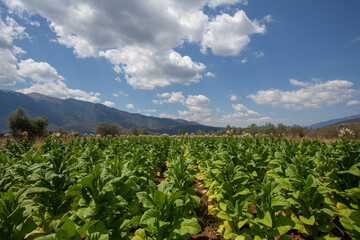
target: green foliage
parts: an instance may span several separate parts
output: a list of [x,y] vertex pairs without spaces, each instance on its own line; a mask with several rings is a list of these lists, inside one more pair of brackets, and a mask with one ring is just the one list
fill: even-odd
[[18,138],[22,136],[23,132],[27,132],[28,133],[30,138],[39,137],[43,137],[46,133],[46,129],[49,124],[48,119],[44,116],[42,116],[31,119],[31,117],[27,115],[24,109],[20,107],[17,108],[17,109],[10,114],[7,120],[8,125],[10,129],[11,133],[13,137]]
[[6,193],[1,193],[0,206],[0,235],[2,239],[7,240],[20,240],[24,238],[24,236],[33,230],[37,227],[30,214],[32,210],[31,209],[32,201],[24,201],[24,195],[25,189],[23,189],[14,194],[11,190]]
[[180,135],[184,136],[185,135],[188,133],[184,128],[182,131],[181,129]]
[[96,134],[100,134],[102,136],[112,136],[119,135],[121,132],[121,127],[115,123],[111,123],[111,124],[104,122],[96,126],[96,131],[95,129]]
[[25,140],[18,143],[8,141],[0,147],[0,239],[148,239],[188,239],[201,231],[201,220],[198,215],[200,204],[197,187],[207,194],[203,198],[208,204],[208,213],[218,220],[218,232],[224,239],[288,239],[289,231],[296,231],[305,238],[324,239],[349,238],[358,239],[360,230],[360,142],[349,139],[333,142],[325,142],[304,140],[296,141],[271,137],[183,137],[101,137],[91,136],[68,138],[64,142],[61,136],[49,136],[41,146],[33,147]]

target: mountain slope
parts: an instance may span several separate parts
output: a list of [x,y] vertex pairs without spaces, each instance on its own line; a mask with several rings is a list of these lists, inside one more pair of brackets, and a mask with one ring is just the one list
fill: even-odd
[[200,129],[217,131],[219,128],[202,125],[196,122],[191,122],[180,119],[176,119],[149,117],[139,114],[134,114],[108,107],[102,104],[93,103],[72,99],[62,99],[51,97],[36,93],[27,94],[27,95],[17,92],[5,90],[0,90],[0,130],[8,130],[6,120],[11,112],[15,110],[19,106],[25,109],[28,114],[32,117],[43,115],[47,117],[50,123],[48,130],[56,130],[60,128],[67,130],[71,130],[90,133],[94,132],[97,125],[102,122],[115,123],[128,129],[134,126],[138,128],[146,128],[153,132],[176,134],[183,129],[189,132],[195,132]]
[[307,127],[315,129],[330,125],[335,124],[349,120],[351,120],[355,119],[360,118],[360,115],[352,115],[347,117],[334,119],[318,123],[310,125]]

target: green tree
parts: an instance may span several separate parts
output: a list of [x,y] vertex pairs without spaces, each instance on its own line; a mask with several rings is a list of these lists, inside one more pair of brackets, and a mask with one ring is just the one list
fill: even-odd
[[180,133],[180,135],[186,135],[188,133],[184,128]]
[[21,137],[23,132],[27,132],[30,138],[39,137],[43,137],[46,133],[46,129],[49,123],[47,118],[44,116],[37,117],[32,119],[25,111],[23,108],[19,107],[17,109],[10,114],[7,120],[11,135],[16,138],[17,138]]
[[114,136],[121,133],[121,128],[118,124],[114,123],[109,124],[109,123],[104,122],[102,123],[98,124],[96,128],[96,134],[100,134],[101,136],[105,136],[109,135]]
[[138,136],[139,134],[139,133],[138,129],[134,126],[130,128],[129,133],[131,135]]
[[208,133],[208,131],[206,130],[201,129],[197,131],[196,134],[197,135],[204,135]]

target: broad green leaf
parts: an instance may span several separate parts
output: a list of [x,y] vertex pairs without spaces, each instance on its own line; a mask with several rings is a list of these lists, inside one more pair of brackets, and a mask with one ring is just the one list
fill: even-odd
[[288,201],[282,196],[279,195],[274,197],[271,200],[271,206],[276,207],[274,206],[286,207],[290,205]]
[[201,231],[201,227],[198,222],[194,219],[185,219],[181,224],[181,229],[180,227],[179,234],[181,235],[192,234],[190,235],[196,234]]
[[248,219],[244,219],[246,220],[243,220],[239,222],[238,223],[238,228],[241,229],[248,221]]
[[84,224],[78,231],[78,232],[80,236],[84,236],[85,234],[88,230],[89,229],[96,223],[100,220],[91,220],[93,221],[89,221]]
[[269,227],[273,227],[271,226],[273,225],[271,215],[269,211],[268,210],[265,214],[263,219],[259,219],[258,222],[263,224]]
[[25,222],[21,225],[21,231],[17,233],[14,237],[15,240],[19,240],[23,239],[25,235],[33,231],[37,226],[33,220],[29,217],[30,218],[27,218]]
[[315,217],[314,215],[309,218],[307,218],[303,216],[299,216],[299,218],[304,224],[311,225],[311,226],[314,225],[315,221]]
[[305,229],[305,225],[298,217],[297,218],[295,214],[293,214],[292,213],[291,218],[295,224],[295,227],[293,227],[303,233],[308,234],[309,234],[306,228]]
[[145,224],[150,226],[154,224],[156,220],[160,220],[158,218],[160,217],[158,211],[155,209],[150,209],[145,212],[144,213],[141,218],[140,221],[141,224]]
[[65,222],[61,228],[61,232],[65,232],[67,235],[67,236],[71,237],[75,237],[77,235],[81,237],[77,232],[75,223],[71,220],[69,220],[65,221]]
[[137,196],[139,200],[143,203],[144,207],[149,208],[156,208],[156,205],[147,192],[141,192],[137,193]]
[[155,203],[159,210],[160,208],[160,211],[163,207],[166,201],[167,195],[164,193],[160,191],[155,191],[154,195],[154,199],[153,199]]
[[227,212],[221,211],[217,214],[217,218],[218,217],[225,220],[231,221],[233,219],[228,215],[230,214],[225,213]]
[[228,210],[227,209],[227,204],[223,202],[220,202],[219,205],[220,209],[222,209],[224,211]]
[[93,184],[94,180],[95,177],[92,175],[88,175],[90,176],[87,176],[81,179],[79,183],[81,185],[84,187],[86,187],[90,189],[93,194],[94,192],[94,188]]
[[295,224],[290,218],[282,216],[279,216],[275,218],[274,223],[274,227],[278,230],[278,234],[280,235],[284,234],[290,230],[295,227]]
[[98,232],[96,232],[89,234],[86,238],[86,240],[109,240],[109,234],[106,234]]

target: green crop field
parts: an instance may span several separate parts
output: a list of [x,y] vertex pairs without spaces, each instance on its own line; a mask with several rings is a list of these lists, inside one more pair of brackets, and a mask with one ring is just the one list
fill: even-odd
[[[100,138],[93,136],[68,138],[59,136],[51,136],[39,145],[31,146],[27,140],[17,143],[9,140],[0,147],[0,239],[134,239],[132,240],[209,239],[360,239],[360,141],[343,139],[335,142],[324,142],[313,140],[294,141],[283,138],[263,137],[167,137],[112,137]],[[217,238],[206,236],[205,229],[211,229],[217,233]]]

